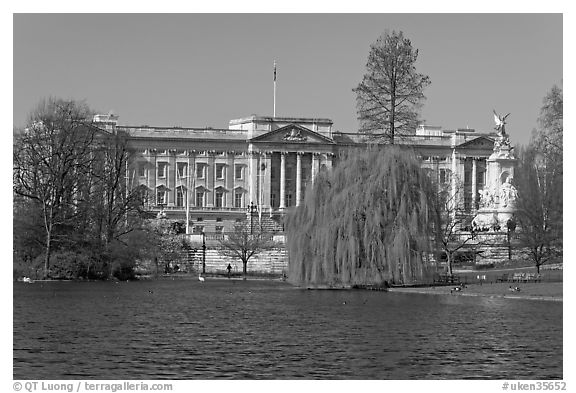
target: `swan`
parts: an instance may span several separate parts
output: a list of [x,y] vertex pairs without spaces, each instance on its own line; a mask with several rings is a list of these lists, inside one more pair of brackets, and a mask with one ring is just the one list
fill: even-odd
[[200,282],[204,282],[205,280],[205,278],[200,275],[199,276],[198,278]]

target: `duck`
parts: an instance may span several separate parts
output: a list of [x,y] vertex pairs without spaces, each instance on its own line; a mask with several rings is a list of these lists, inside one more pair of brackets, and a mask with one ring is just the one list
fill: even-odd
[[514,287],[510,286],[509,289],[509,291],[514,291],[512,292],[520,291],[520,288],[517,286]]
[[462,286],[458,286],[453,288],[452,288],[450,292],[450,293],[462,291],[463,287]]

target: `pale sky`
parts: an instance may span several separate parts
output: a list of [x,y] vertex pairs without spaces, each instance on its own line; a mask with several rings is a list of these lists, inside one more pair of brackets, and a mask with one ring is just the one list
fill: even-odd
[[468,127],[485,132],[494,128],[492,109],[502,114],[509,113],[507,128],[513,144],[527,143],[539,113],[543,98],[554,84],[563,85],[563,14],[118,14],[14,14],[13,23],[13,124],[17,127],[25,124],[28,114],[41,98],[51,96],[86,100],[90,108],[103,113],[113,110],[125,125],[175,126],[227,128],[229,120],[256,114],[271,117],[273,110],[273,62],[277,61],[277,116],[332,118],[336,130],[353,133],[358,129],[355,95],[352,90],[362,79],[370,46],[384,30],[402,30],[419,52],[417,71],[429,75],[432,83],[425,91],[426,99],[422,112],[425,123],[451,129]]

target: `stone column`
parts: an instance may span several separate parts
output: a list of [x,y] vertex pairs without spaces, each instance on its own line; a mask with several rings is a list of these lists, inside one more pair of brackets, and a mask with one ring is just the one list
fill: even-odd
[[190,160],[190,164],[188,170],[191,177],[191,188],[189,191],[190,195],[189,198],[190,206],[196,206],[196,184],[197,186],[196,177],[196,158],[197,154],[196,150],[189,151]]
[[296,206],[299,206],[301,202],[302,192],[302,161],[302,157],[303,153],[301,152],[297,152],[296,181]]
[[156,149],[153,149],[153,164],[154,162],[153,169],[154,173],[152,178],[152,182],[150,188],[153,195],[152,195],[154,203],[154,207],[156,207],[157,201],[157,188],[156,188],[158,184],[157,167],[157,153]]
[[319,153],[312,153],[311,175],[311,180],[312,184],[314,184],[316,176],[319,170]]
[[262,189],[262,197],[261,206],[264,208],[271,208],[271,184],[272,162],[272,153],[268,152],[263,154],[261,160],[261,165]]
[[458,205],[457,190],[457,161],[456,152],[454,148],[452,152],[451,165],[451,205],[453,220],[455,217],[456,209]]
[[284,209],[286,207],[285,202],[285,197],[286,177],[285,173],[286,167],[286,158],[287,152],[281,152],[281,159],[280,180],[280,202],[279,207],[280,209]]
[[207,151],[208,156],[207,161],[208,164],[206,168],[205,178],[207,191],[205,192],[204,197],[205,206],[210,207],[215,206],[215,151]]
[[228,207],[234,207],[234,198],[233,194],[235,177],[234,168],[234,162],[235,154],[231,151],[226,152],[226,183],[225,181],[227,192],[225,193],[226,205]]
[[326,165],[328,169],[331,169],[333,166],[333,158],[334,154],[332,153],[328,153],[327,156],[327,160]]
[[472,211],[474,212],[476,211],[477,189],[477,158],[473,156],[472,161],[472,177],[471,181],[472,203]]
[[258,188],[257,157],[255,152],[249,152],[249,162],[250,182],[249,186],[250,192],[250,200],[246,202],[248,206],[252,202],[257,205],[258,201],[258,194],[257,192]]

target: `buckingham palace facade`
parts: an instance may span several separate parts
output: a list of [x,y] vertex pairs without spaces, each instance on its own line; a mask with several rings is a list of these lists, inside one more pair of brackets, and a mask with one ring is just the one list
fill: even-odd
[[[268,231],[282,231],[282,216],[291,207],[300,205],[307,191],[320,171],[329,169],[338,163],[339,152],[363,145],[358,135],[334,131],[332,120],[324,118],[303,118],[251,116],[230,121],[227,129],[205,128],[131,126],[118,124],[118,117],[113,115],[95,115],[94,124],[111,132],[121,131],[128,135],[130,149],[135,155],[127,171],[127,187],[140,187],[146,190],[148,209],[159,216],[185,222],[188,216],[189,233],[223,233],[230,230],[235,223],[249,217]],[[477,209],[478,193],[486,184],[486,160],[492,154],[495,133],[479,133],[470,129],[445,130],[440,127],[419,126],[414,135],[403,138],[400,143],[412,146],[421,158],[423,167],[431,171],[442,182],[449,183],[454,174],[461,180],[464,188],[464,208],[472,214]]]

